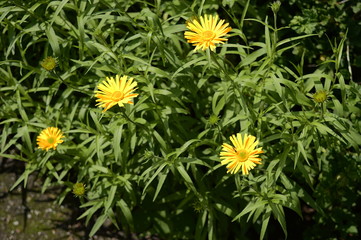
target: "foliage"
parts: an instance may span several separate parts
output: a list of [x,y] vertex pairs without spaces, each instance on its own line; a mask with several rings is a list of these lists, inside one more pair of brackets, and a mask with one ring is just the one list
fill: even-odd
[[[93,226],[90,235],[95,234],[106,220],[110,219],[116,227],[130,233],[155,233],[166,239],[235,239],[272,238],[267,228],[274,217],[287,237],[287,221],[285,212],[290,209],[302,217],[302,206],[308,205],[318,213],[314,216],[315,227],[304,234],[310,239],[358,237],[360,218],[355,212],[360,210],[361,193],[358,189],[361,175],[359,148],[361,141],[361,88],[356,79],[350,79],[352,66],[345,56],[345,46],[350,44],[346,28],[343,36],[319,36],[319,28],[327,25],[316,18],[319,5],[304,12],[305,17],[285,16],[285,6],[267,5],[258,9],[254,1],[136,1],[91,0],[27,1],[0,1],[0,22],[1,26],[0,93],[0,156],[23,161],[27,167],[13,187],[26,183],[30,174],[39,173],[44,177],[43,193],[52,185],[64,186],[64,190],[57,200],[61,203],[82,185],[81,194],[76,194],[85,213],[78,217]],[[229,142],[229,137],[237,133],[247,133],[256,136],[265,153],[261,157],[263,162],[247,175],[229,175],[220,163],[221,144]],[[193,47],[184,39],[185,21],[190,17],[216,13],[234,29],[229,33],[228,43],[219,45],[215,51],[193,51]],[[101,81],[116,74],[132,76],[138,84],[137,96],[133,105],[115,106],[105,112],[95,106],[94,90]],[[36,147],[36,137],[46,127],[56,127],[62,130],[65,137],[55,150],[44,151]],[[310,43],[305,40],[326,42],[333,52],[316,67],[308,68],[304,61],[314,61],[315,51],[302,51]],[[49,56],[57,60],[55,69],[43,69],[40,63]],[[326,94],[325,101],[313,100],[319,90]],[[320,228],[335,227],[333,232],[321,232]],[[359,4],[353,4],[350,9],[358,13]]]

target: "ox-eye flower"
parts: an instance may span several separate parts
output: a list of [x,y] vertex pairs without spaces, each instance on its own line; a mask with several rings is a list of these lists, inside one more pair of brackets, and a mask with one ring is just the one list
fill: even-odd
[[215,50],[217,44],[221,43],[222,45],[227,39],[223,37],[233,28],[228,27],[228,23],[224,23],[224,19],[219,21],[218,16],[206,15],[205,16],[201,16],[199,20],[196,18],[186,21],[186,27],[191,31],[186,31],[184,35],[187,40],[187,42],[191,43],[196,47],[195,50],[202,49],[203,51],[209,48],[213,51]]
[[62,143],[64,141],[60,139],[64,137],[60,129],[59,129],[55,127],[49,127],[43,130],[42,130],[37,139],[38,148],[47,151],[52,148],[55,150],[58,144]]
[[94,92],[97,99],[97,106],[104,108],[103,112],[118,104],[122,108],[126,103],[133,104],[132,98],[133,98],[139,95],[132,92],[136,90],[137,83],[131,78],[128,79],[128,76],[122,76],[116,75],[115,79],[112,77],[108,77],[97,86],[98,90]]
[[258,154],[263,153],[262,148],[263,147],[257,148],[258,142],[254,136],[245,134],[242,139],[242,135],[238,133],[237,135],[231,135],[230,139],[233,145],[233,147],[225,142],[222,146],[222,150],[220,154],[222,160],[221,163],[223,165],[227,165],[226,168],[228,169],[227,173],[235,174],[241,170],[244,175],[248,174],[249,170],[253,169],[257,164],[261,164],[261,160],[258,156]]

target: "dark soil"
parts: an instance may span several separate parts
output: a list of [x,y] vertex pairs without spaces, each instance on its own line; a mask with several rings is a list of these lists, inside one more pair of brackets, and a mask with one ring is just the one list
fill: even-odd
[[83,240],[87,239],[102,240],[147,240],[157,240],[157,237],[151,236],[140,237],[134,234],[126,236],[123,232],[117,230],[110,222],[106,222],[93,238],[88,237],[92,224],[85,226],[83,219],[77,220],[85,209],[79,209],[80,203],[79,199],[70,195],[66,199],[61,205],[56,204],[57,197],[62,191],[58,188],[48,189],[45,193],[41,193],[42,179],[38,178],[36,174],[30,176],[26,188],[21,184],[12,191],[10,189],[24,170],[24,163],[13,160],[0,158],[0,240],[40,240],[47,239],[56,240],[60,239],[73,240]]

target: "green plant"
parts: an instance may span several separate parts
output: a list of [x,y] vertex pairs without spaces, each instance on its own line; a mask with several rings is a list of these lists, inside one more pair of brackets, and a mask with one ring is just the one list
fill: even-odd
[[[347,35],[335,42],[331,41],[333,54],[313,71],[304,73],[304,62],[307,52],[298,56],[297,62],[289,62],[286,56],[305,39],[316,38],[314,34],[283,37],[283,31],[290,31],[287,26],[279,25],[277,18],[282,8],[277,1],[271,5],[272,17],[260,16],[247,18],[248,11],[256,15],[252,1],[223,2],[224,9],[216,1],[116,1],[108,0],[18,1],[0,1],[0,21],[2,31],[0,48],[3,54],[0,60],[1,125],[0,156],[23,161],[27,167],[13,187],[27,183],[28,175],[38,173],[44,177],[43,193],[52,185],[64,186],[64,190],[57,200],[61,204],[78,183],[85,184],[84,193],[79,196],[80,206],[85,211],[79,218],[93,225],[90,235],[94,235],[108,218],[116,227],[126,232],[155,233],[166,239],[252,239],[252,230],[260,239],[267,238],[267,228],[272,217],[276,219],[287,237],[287,225],[284,208],[289,208],[302,217],[301,204],[307,204],[318,212],[317,220],[320,225],[336,223],[345,216],[353,216],[349,222],[338,227],[343,236],[357,235],[359,217],[352,213],[349,204],[354,208],[359,207],[361,193],[356,191],[360,176],[359,161],[360,132],[361,126],[360,85],[345,77],[344,51]],[[263,150],[262,163],[245,175],[240,174],[230,175],[220,163],[221,145],[229,142],[229,136],[237,133],[247,133],[257,137]],[[194,52],[184,37],[186,19],[216,12],[234,28],[228,35],[228,42],[218,46],[214,52],[209,50]],[[115,106],[105,112],[96,106],[95,90],[101,81],[117,74],[133,77],[138,87],[134,105]],[[53,150],[45,151],[37,148],[36,137],[46,127],[58,127],[64,134],[64,141]],[[49,55],[57,61],[55,68],[44,69],[39,63]],[[346,200],[338,202],[340,196],[328,191],[330,184],[343,191]],[[332,208],[332,220],[326,217],[332,205],[336,203],[344,209],[341,215]],[[320,102],[314,95],[323,91],[327,98]],[[232,10],[228,5],[243,8],[241,13]],[[313,236],[325,236],[318,233]]]

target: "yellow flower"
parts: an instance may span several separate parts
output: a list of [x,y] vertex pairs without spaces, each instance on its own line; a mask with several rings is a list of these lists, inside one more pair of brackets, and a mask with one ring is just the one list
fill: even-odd
[[234,147],[226,143],[222,144],[222,151],[220,154],[222,160],[221,163],[222,165],[226,165],[229,173],[234,174],[242,170],[243,175],[248,174],[249,170],[253,169],[257,164],[261,164],[262,159],[258,158],[258,154],[263,153],[262,147],[255,149],[258,143],[255,136],[245,134],[242,140],[242,135],[238,133],[237,135],[231,135],[230,139]]
[[226,35],[232,28],[228,27],[228,23],[223,24],[225,20],[220,20],[218,23],[218,16],[205,15],[200,17],[200,21],[196,19],[190,20],[186,22],[186,26],[190,31],[186,31],[184,35],[187,40],[187,42],[191,43],[196,46],[195,51],[201,48],[203,51],[209,48],[214,51],[216,47],[216,44],[220,43],[224,43],[228,39],[222,37]]
[[63,142],[64,141],[60,139],[64,137],[60,129],[59,129],[55,127],[48,127],[41,132],[37,138],[37,140],[38,148],[44,150],[48,151],[51,148],[56,149],[57,145]]
[[45,70],[50,71],[51,71],[56,67],[57,63],[56,59],[50,56],[42,60],[42,62],[40,64]]
[[123,107],[125,103],[133,104],[134,103],[130,100],[134,97],[138,96],[138,94],[132,92],[136,89],[137,83],[133,82],[133,78],[129,78],[127,81],[128,76],[121,77],[118,75],[116,75],[115,79],[112,77],[108,77],[101,83],[97,86],[98,90],[96,91],[95,97],[99,99],[96,99],[97,105],[104,108],[103,113],[112,107],[117,104],[121,107]]

